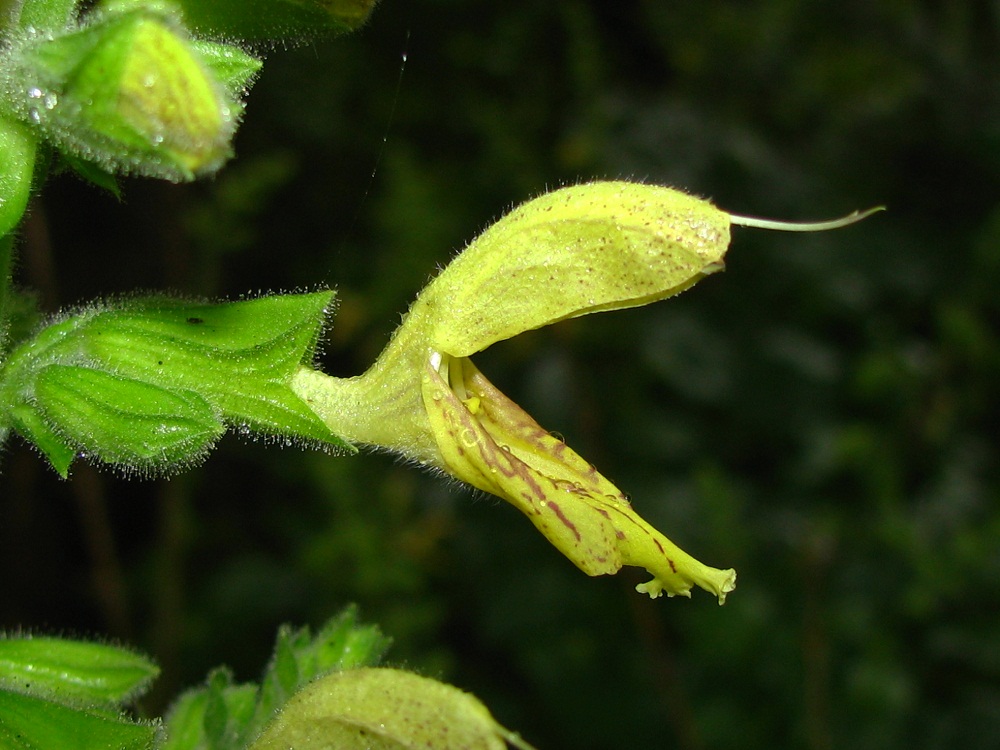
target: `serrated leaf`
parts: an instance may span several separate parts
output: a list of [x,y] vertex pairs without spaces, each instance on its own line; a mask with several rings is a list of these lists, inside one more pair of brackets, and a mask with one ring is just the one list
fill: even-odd
[[16,636],[0,636],[0,684],[20,690],[30,689],[32,694],[49,696],[59,700],[68,700],[92,703],[116,704],[126,702],[137,696],[159,672],[158,667],[146,657],[129,650],[105,644],[48,637]]
[[200,750],[206,747],[204,721],[207,692],[203,687],[187,691],[175,700],[165,718],[164,727],[164,739],[159,750]]
[[357,621],[357,609],[351,606],[341,614],[329,620],[309,643],[300,651],[299,668],[304,681],[311,681],[320,675],[334,670],[376,665],[388,647],[390,640],[374,625],[360,625]]
[[295,632],[287,625],[279,628],[272,657],[262,681],[258,713],[262,713],[268,717],[288,700],[300,685],[299,672],[295,651],[290,641],[295,640],[302,641],[308,638],[307,628]]
[[225,669],[216,669],[210,674],[206,686],[189,691],[182,695],[171,708],[165,721],[165,739],[158,750],[236,750],[245,746],[248,727],[256,704],[258,689],[254,684],[234,684],[230,672]]
[[261,688],[251,684],[233,684],[231,673],[224,669],[212,671],[205,686],[184,693],[169,710],[166,721],[166,739],[160,750],[241,750],[295,693],[316,677],[331,670],[361,663],[370,666],[378,662],[389,642],[375,626],[358,625],[356,608],[350,607],[327,622],[314,638],[308,628],[281,627],[277,635],[272,658],[262,678]]

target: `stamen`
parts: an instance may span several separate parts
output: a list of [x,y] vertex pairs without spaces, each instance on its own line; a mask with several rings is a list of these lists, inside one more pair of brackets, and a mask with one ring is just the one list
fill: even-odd
[[447,358],[445,365],[447,368],[447,375],[446,380],[458,399],[464,402],[469,398],[465,385],[463,358],[452,357],[445,354]]

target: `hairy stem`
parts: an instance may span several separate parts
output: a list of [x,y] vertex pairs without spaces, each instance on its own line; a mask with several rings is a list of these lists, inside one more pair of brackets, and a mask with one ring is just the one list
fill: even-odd
[[10,310],[10,301],[14,255],[13,246],[14,238],[12,232],[0,238],[0,364],[2,364],[8,341]]

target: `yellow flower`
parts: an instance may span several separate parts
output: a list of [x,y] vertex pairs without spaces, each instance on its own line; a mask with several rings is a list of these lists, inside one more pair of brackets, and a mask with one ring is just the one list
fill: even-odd
[[580,315],[647,304],[680,293],[705,276],[722,269],[732,223],[779,228],[829,228],[861,217],[817,225],[789,225],[731,216],[708,203],[672,189],[621,182],[598,182],[555,191],[522,205],[488,229],[421,292],[378,361],[364,375],[348,379],[333,378],[303,367],[291,386],[333,430],[346,439],[392,450],[508,501],[526,515],[552,544],[588,575],[614,574],[624,565],[644,567],[654,578],[636,588],[652,597],[686,595],[696,585],[716,595],[721,603],[735,586],[736,572],[708,567],[684,552],[639,516],[619,489],[493,386],[468,358],[473,354],[519,333]]
[[423,381],[423,397],[430,423],[448,471],[474,486],[505,499],[525,514],[549,541],[588,575],[614,574],[624,565],[642,566],[655,577],[637,588],[655,598],[662,593],[688,595],[693,584],[715,593],[722,602],[735,585],[735,571],[711,569],[689,556],[641,518],[633,509],[623,493],[569,447],[537,424],[528,414],[491,384],[468,358],[453,358],[435,351],[429,359]]

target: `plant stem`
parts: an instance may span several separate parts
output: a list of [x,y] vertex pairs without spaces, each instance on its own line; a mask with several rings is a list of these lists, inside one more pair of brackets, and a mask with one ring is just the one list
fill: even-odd
[[7,346],[10,319],[10,301],[14,253],[13,249],[14,237],[11,232],[0,238],[0,364],[2,364]]

